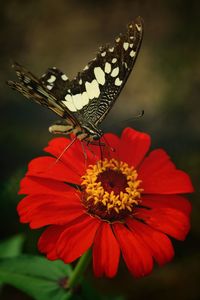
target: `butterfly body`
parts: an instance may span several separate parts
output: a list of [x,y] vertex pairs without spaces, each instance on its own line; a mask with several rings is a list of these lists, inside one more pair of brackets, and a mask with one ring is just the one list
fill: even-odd
[[136,20],[128,25],[126,33],[116,38],[114,45],[109,45],[101,47],[95,58],[89,62],[87,66],[71,81],[65,74],[55,67],[48,69],[46,73],[40,78],[35,77],[33,74],[17,63],[13,64],[13,66],[20,82],[8,81],[9,86],[23,94],[27,98],[47,107],[60,116],[62,120],[49,127],[50,132],[54,133],[69,134],[73,133],[78,139],[90,142],[97,140],[101,137],[102,132],[98,127],[112,107],[123,87],[133,67],[141,44],[143,32],[143,24],[141,18],[138,17]]
[[72,123],[67,119],[63,121],[58,121],[58,122],[50,126],[49,129],[50,133],[57,134],[62,134],[66,135],[73,134],[80,140],[85,140],[90,143],[93,141],[100,139],[100,138],[103,134],[103,133],[99,128],[95,128],[92,123],[80,125],[77,125]]

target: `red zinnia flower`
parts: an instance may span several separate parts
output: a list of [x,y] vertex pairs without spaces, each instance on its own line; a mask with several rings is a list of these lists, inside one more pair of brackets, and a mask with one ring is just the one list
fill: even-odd
[[70,263],[78,258],[91,247],[93,247],[93,264],[95,276],[105,275],[111,278],[116,274],[121,253],[128,268],[136,278],[152,272],[153,258],[160,266],[170,261],[174,254],[173,247],[168,235],[179,240],[184,240],[190,228],[189,219],[191,208],[190,202],[181,194],[190,193],[194,190],[189,177],[185,172],[177,170],[164,150],[160,149],[155,150],[145,157],[150,145],[150,139],[149,135],[128,128],[123,131],[121,138],[113,134],[104,134],[109,144],[116,151],[111,151],[101,159],[100,149],[96,146],[87,147],[84,152],[81,144],[78,140],[67,150],[59,160],[55,160],[71,140],[64,138],[54,138],[44,150],[55,157],[46,156],[37,158],[30,162],[28,171],[21,183],[20,194],[28,194],[18,205],[18,211],[21,223],[29,223],[32,229],[49,226],[40,237],[38,245],[40,251],[46,254],[50,260],[61,259],[66,263]]

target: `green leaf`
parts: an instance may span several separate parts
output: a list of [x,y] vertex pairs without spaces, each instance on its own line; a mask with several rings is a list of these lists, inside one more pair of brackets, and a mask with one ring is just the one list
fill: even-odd
[[[0,245],[0,258],[11,257],[17,256],[21,253],[23,244],[24,242],[24,236],[22,235],[18,235],[14,236],[1,242]],[[0,279],[0,290],[1,290],[3,286],[3,283]]]
[[20,255],[22,256],[12,258],[8,258],[0,259],[0,280],[5,283],[9,284],[21,290],[31,296],[35,299],[40,300],[47,300],[51,299],[56,300],[66,300],[71,298],[71,292],[66,290],[63,286],[65,281],[71,274],[72,270],[70,265],[66,265],[61,261],[50,261],[42,257],[38,256],[24,255]]
[[22,235],[18,235],[14,236],[1,242],[0,245],[0,258],[11,257],[17,256],[21,253],[23,244],[24,242],[24,236]]

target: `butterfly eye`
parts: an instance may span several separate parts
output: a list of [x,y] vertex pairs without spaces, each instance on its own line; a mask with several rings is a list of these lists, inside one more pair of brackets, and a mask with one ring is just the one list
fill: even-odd
[[96,134],[92,135],[93,140],[96,141],[100,139],[102,135],[101,133],[94,133]]

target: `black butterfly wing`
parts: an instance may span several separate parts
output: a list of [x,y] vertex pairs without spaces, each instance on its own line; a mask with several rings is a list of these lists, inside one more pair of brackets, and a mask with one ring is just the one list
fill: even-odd
[[95,58],[91,61],[89,63],[82,72],[78,73],[77,77],[70,82],[70,88],[65,97],[66,100],[65,104],[68,105],[68,101],[73,104],[73,112],[77,119],[82,123],[88,122],[96,126],[100,124],[112,107],[128,78],[134,65],[141,44],[143,33],[143,22],[139,16],[136,20],[128,25],[126,34],[117,37],[113,46],[108,45],[104,47],[101,47]]
[[114,46],[109,46],[101,47],[95,58],[91,60],[82,72],[78,73],[77,77],[73,80],[69,81],[66,75],[56,68],[48,69],[46,73],[39,79],[16,62],[13,66],[19,79],[19,82],[7,81],[10,86],[21,93],[26,97],[42,105],[47,107],[56,113],[61,117],[65,119],[70,119],[73,124],[80,126],[84,124],[89,124],[97,127],[102,121],[112,107],[124,85],[133,67],[141,44],[143,32],[143,23],[140,17],[128,25],[127,31],[124,35],[120,35],[115,41]]
[[61,117],[70,119],[73,124],[79,125],[78,121],[73,115],[69,109],[61,101],[63,96],[67,93],[68,87],[68,83],[69,81],[65,74],[60,71],[56,68],[48,69],[47,73],[40,79],[36,77],[30,72],[18,63],[14,63],[12,66],[16,72],[17,76],[18,76],[19,82],[13,81],[8,81],[8,85],[13,89],[18,91],[22,94],[27,98],[39,104],[48,108],[53,111]]

